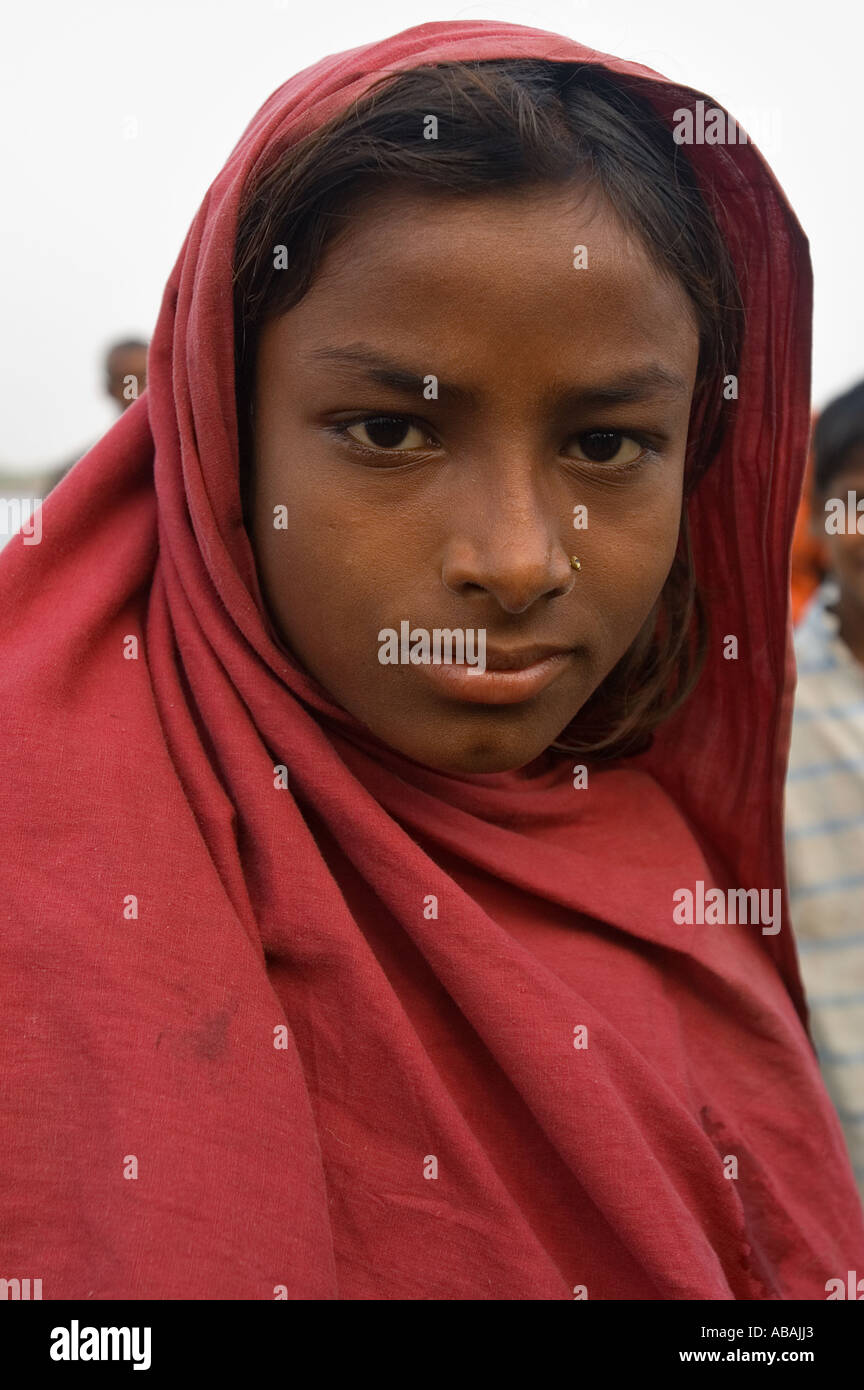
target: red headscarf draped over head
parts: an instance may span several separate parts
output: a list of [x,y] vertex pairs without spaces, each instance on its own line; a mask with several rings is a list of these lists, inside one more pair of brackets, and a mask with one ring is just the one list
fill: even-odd
[[[848,1160],[809,1045],[791,927],[675,925],[672,892],[684,885],[785,889],[780,816],[792,687],[787,628],[788,557],[808,430],[810,278],[805,238],[752,144],[688,148],[740,272],[748,319],[735,430],[689,503],[698,571],[712,620],[711,656],[698,689],[642,756],[593,775],[589,793],[573,791],[570,769],[460,777],[418,767],[378,742],[303,672],[278,640],[265,613],[240,506],[233,345],[232,258],[240,197],[252,170],[344,108],[382,74],[444,60],[528,57],[593,64],[642,79],[664,120],[699,96],[638,67],[530,27],[474,21],[431,23],[321,61],[283,84],[262,106],[206,195],[168,282],[151,349],[148,389],[45,502],[41,545],[12,540],[0,559],[0,602],[11,624],[0,641],[3,724],[3,948],[14,974],[5,996],[0,1201],[4,1273],[42,1277],[44,1298],[573,1298],[824,1298],[826,1281],[864,1267],[864,1233]],[[725,635],[738,637],[739,660],[723,659]]]

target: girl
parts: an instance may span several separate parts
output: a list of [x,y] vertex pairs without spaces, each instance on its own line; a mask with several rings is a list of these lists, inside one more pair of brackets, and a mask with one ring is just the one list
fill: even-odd
[[13,981],[4,1009],[6,1089],[0,1214],[5,1264],[42,1278],[44,1298],[361,1299],[819,1299],[864,1262],[864,1229],[844,1144],[813,1053],[783,895],[781,794],[789,731],[788,553],[807,435],[810,283],[804,238],[763,162],[747,141],[682,141],[699,95],[553,34],[495,22],[432,23],[324,61],[286,83],[261,108],[207,194],[169,280],[151,348],[147,391],[47,501],[39,548],[15,540],[0,561],[0,590],[14,621],[2,644],[6,811],[4,939]]

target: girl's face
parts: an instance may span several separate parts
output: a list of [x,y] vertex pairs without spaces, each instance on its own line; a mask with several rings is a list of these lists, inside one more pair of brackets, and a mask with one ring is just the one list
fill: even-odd
[[[313,286],[296,307],[264,326],[259,343],[254,404],[253,539],[263,594],[287,645],[332,696],[381,740],[424,765],[447,771],[485,773],[524,767],[557,738],[635,639],[660,593],[674,557],[680,522],[685,446],[699,350],[695,313],[681,285],[660,272],[606,204],[573,187],[465,197],[401,189],[368,196],[326,254]],[[382,632],[406,622],[412,637],[441,628],[485,635],[487,676],[470,671],[450,684],[446,665],[381,664]],[[520,653],[525,661],[536,646],[565,652],[533,676],[489,677],[498,654]]]

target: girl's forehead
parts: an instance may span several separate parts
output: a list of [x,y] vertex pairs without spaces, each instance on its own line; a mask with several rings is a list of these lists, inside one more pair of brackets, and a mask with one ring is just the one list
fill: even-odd
[[515,315],[523,304],[550,314],[563,293],[570,304],[588,304],[613,290],[658,309],[668,300],[679,310],[688,299],[678,281],[658,265],[636,235],[620,220],[609,202],[595,194],[588,200],[554,188],[539,190],[530,200],[521,192],[513,197],[453,197],[391,195],[379,201],[369,200],[326,249],[306,297],[320,305],[326,300],[344,306],[361,303],[382,317],[399,309],[400,297],[424,299],[424,312],[438,312],[482,300],[509,305]]
[[301,301],[270,325],[263,338],[310,370],[347,373],[351,366],[330,350],[373,338],[377,349],[421,370],[464,376],[535,379],[539,375],[602,378],[622,363],[637,371],[653,360],[674,358],[688,378],[698,336],[695,312],[683,287],[652,260],[612,213],[595,212],[582,227],[566,200],[554,196],[548,204],[520,199],[510,208],[495,200],[502,218],[490,219],[488,199],[453,206],[453,200],[438,201],[431,221],[417,204],[393,220],[382,207],[342,237]]
[[490,244],[524,234],[527,227],[538,240],[544,228],[550,236],[561,236],[570,227],[595,230],[599,236],[607,226],[621,236],[628,235],[625,225],[598,186],[575,182],[564,184],[515,185],[459,195],[411,183],[389,185],[360,195],[343,214],[343,228],[329,243],[335,249],[346,240],[370,242],[373,246],[408,233],[419,252],[436,237],[457,235],[459,239],[450,245],[454,251],[468,243]]

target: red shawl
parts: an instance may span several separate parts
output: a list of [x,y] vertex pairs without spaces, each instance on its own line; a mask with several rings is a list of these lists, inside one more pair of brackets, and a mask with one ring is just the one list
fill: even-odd
[[[699,95],[549,32],[473,20],[428,24],[324,60],[283,84],[260,109],[206,195],[168,282],[152,345],[148,389],[45,501],[41,545],[11,541],[0,559],[3,829],[1,930],[5,967],[0,1145],[0,1275],[43,1279],[44,1298],[385,1299],[824,1299],[826,1281],[864,1267],[864,1227],[844,1144],[809,1042],[791,927],[675,925],[671,893],[688,884],[786,888],[780,817],[793,683],[788,641],[788,557],[808,433],[811,285],[805,241],[774,180],[751,144],[689,148],[739,266],[749,315],[736,430],[690,504],[698,568],[712,619],[711,657],[698,690],[643,757],[592,776],[590,791],[574,791],[566,759],[557,772],[456,776],[423,769],[382,746],[296,666],[266,620],[240,512],[233,368],[231,262],[239,198],[252,167],[344,107],[383,72],[446,59],[528,56],[593,63],[643,79],[664,118]],[[723,660],[724,635],[738,635],[740,660]],[[289,788],[274,786],[276,765],[287,765]]]

